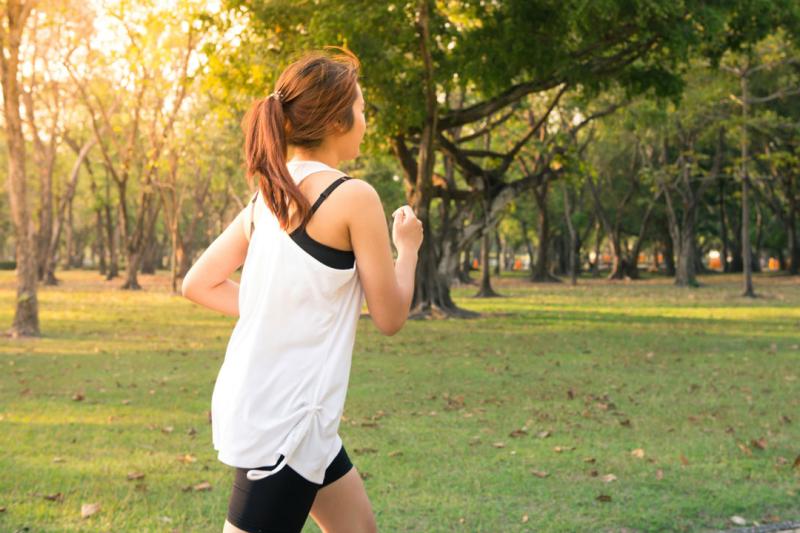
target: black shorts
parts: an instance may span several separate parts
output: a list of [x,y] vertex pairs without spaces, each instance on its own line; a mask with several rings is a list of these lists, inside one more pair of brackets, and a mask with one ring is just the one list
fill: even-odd
[[[318,490],[344,476],[353,466],[343,445],[341,449],[326,470],[322,485],[314,483],[304,478],[287,464],[276,474],[254,481],[249,480],[246,475],[249,468],[236,468],[227,515],[228,522],[241,529],[250,533],[300,533],[311,509]],[[272,470],[284,459],[282,454],[275,465],[261,467],[257,469]]]

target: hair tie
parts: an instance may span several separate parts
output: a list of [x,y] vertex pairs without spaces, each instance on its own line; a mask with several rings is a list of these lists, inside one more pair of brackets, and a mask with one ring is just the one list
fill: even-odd
[[283,93],[279,90],[272,93],[267,97],[270,98],[276,98],[279,102],[283,102]]

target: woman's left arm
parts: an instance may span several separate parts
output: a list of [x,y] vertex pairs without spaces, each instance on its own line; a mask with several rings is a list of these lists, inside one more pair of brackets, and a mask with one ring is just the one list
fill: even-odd
[[229,279],[230,275],[243,264],[247,253],[248,243],[244,230],[245,207],[228,226],[209,246],[187,272],[182,281],[182,295],[192,301],[201,305],[221,312],[227,315],[239,317],[238,301],[239,295],[239,284]]

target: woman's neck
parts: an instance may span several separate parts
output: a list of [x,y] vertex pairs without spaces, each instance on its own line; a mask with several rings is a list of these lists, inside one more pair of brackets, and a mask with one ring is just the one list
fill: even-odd
[[288,154],[289,158],[289,162],[294,161],[318,161],[333,168],[337,168],[339,164],[339,161],[337,156],[329,151],[317,150],[319,151],[308,150],[297,148],[290,148]]

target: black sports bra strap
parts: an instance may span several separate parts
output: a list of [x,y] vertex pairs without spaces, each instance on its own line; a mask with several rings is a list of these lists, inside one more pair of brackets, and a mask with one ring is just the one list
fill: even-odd
[[342,183],[351,178],[348,176],[341,176],[327,187],[319,196],[318,198],[312,206],[310,212],[309,217],[313,214],[325,199],[330,195],[332,191]]
[[[312,206],[309,214],[309,218],[317,209],[326,198],[330,195],[333,190],[346,180],[351,179],[351,177],[346,175],[340,177],[328,186],[319,196]],[[257,189],[251,201],[251,213],[250,236],[251,237],[254,230],[254,218],[253,218],[256,200],[258,196],[259,190]]]
[[255,193],[251,202],[251,216],[250,233],[250,237],[252,237],[252,234],[254,230],[254,220],[253,215],[254,217],[255,202],[258,195],[258,191],[257,189]]

